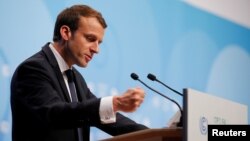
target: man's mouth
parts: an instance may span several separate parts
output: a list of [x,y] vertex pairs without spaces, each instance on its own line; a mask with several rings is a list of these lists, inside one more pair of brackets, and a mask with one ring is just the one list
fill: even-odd
[[89,55],[85,55],[85,59],[89,62],[92,58],[93,57]]

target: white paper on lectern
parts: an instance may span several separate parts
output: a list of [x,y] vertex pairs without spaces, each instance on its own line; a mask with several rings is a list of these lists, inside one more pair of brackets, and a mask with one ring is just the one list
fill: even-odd
[[179,109],[170,119],[167,124],[167,127],[177,127],[177,125],[180,121],[181,113]]

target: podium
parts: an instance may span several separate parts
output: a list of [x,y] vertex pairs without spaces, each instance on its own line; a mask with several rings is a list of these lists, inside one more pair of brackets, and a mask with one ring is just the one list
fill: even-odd
[[177,128],[172,128],[148,129],[134,132],[117,136],[114,136],[114,137],[102,140],[103,141],[182,141],[182,128],[181,128],[175,127]]
[[189,88],[184,89],[183,110],[184,115],[183,116],[183,137],[185,141],[208,141],[208,125],[226,125],[226,124],[230,125],[234,124],[239,125],[241,124],[244,125],[248,124],[248,109],[247,105],[239,103],[223,98],[216,96],[203,92]]
[[182,114],[183,127],[162,128],[152,129],[148,129],[130,133],[116,136],[101,141],[207,141],[208,139],[207,134],[208,136],[208,125],[216,125],[220,124],[227,125],[225,124],[231,125],[233,124],[240,125],[240,124],[244,125],[248,124],[248,108],[246,105],[229,100],[189,88],[183,90],[184,95],[183,100],[183,116]]

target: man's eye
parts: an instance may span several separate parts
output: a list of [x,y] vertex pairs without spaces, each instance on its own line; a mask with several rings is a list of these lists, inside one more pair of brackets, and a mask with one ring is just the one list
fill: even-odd
[[92,36],[86,36],[87,41],[92,42],[96,41],[96,38]]

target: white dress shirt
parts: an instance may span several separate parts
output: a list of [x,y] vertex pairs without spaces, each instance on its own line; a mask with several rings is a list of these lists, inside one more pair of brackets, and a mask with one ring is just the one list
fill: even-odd
[[[116,122],[116,117],[115,113],[113,109],[113,96],[107,96],[109,97],[105,97],[101,98],[101,100],[99,110],[100,119],[103,124],[112,123]],[[64,79],[66,85],[69,93],[70,93],[69,87],[66,74],[65,73],[66,70],[70,69],[66,62],[65,61],[62,57],[53,46],[51,42],[49,46],[53,53],[58,63],[59,67]],[[71,95],[69,95],[71,100],[72,100]]]

